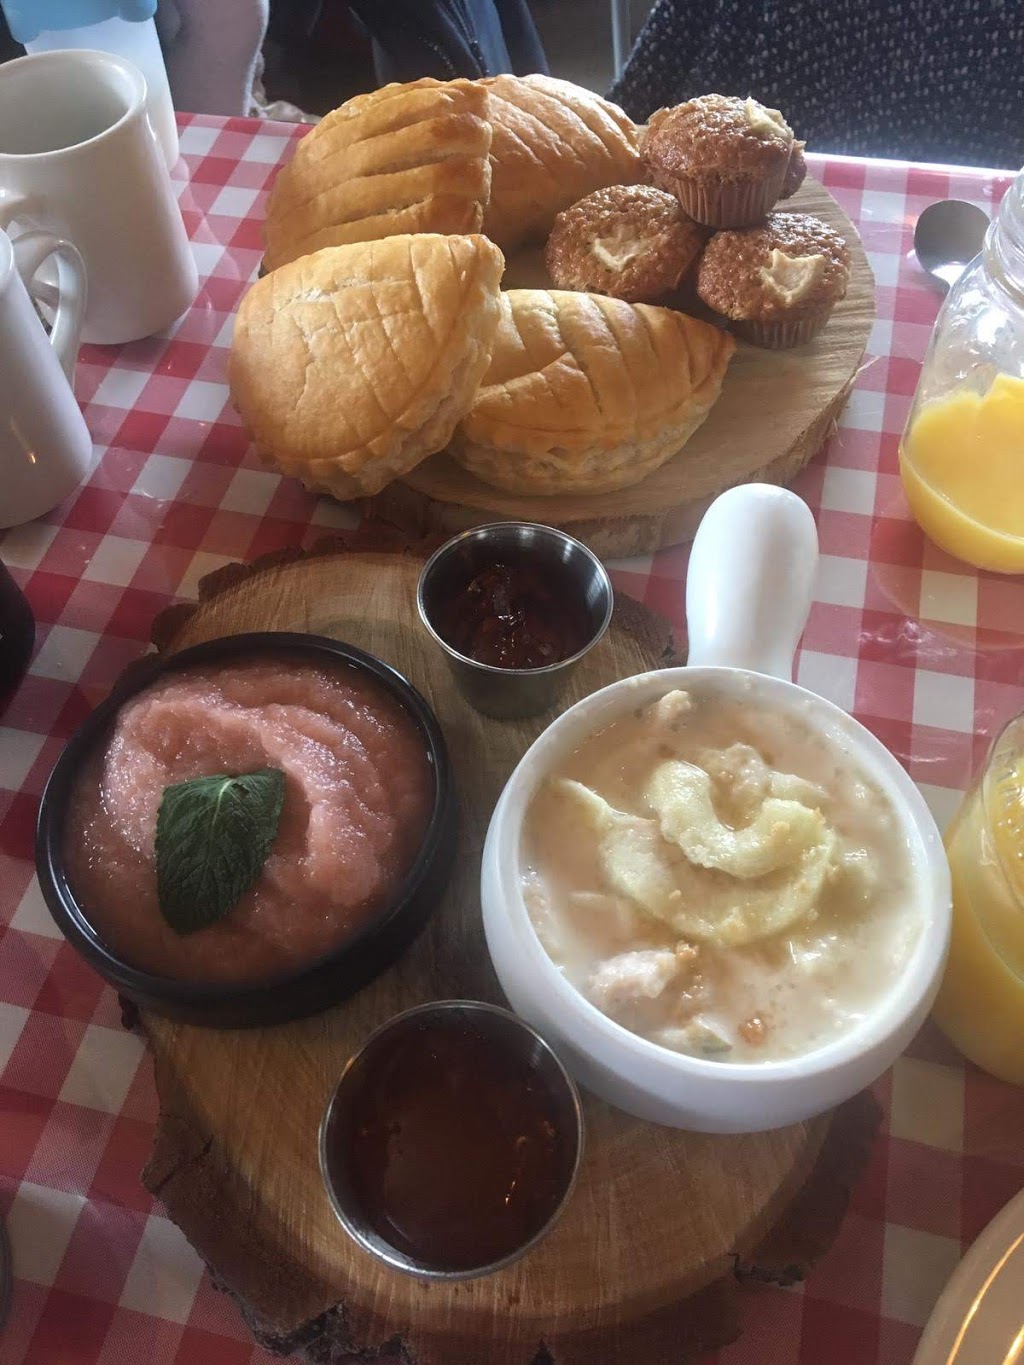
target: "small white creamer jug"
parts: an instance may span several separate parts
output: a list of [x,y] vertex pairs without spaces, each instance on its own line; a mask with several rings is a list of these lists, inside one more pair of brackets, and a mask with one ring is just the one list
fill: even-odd
[[[12,527],[42,515],[54,508],[89,476],[93,459],[92,439],[71,387],[86,301],[86,278],[82,259],[74,245],[43,232],[25,232],[14,243],[0,230],[0,528]],[[35,280],[38,270],[50,256],[56,259],[58,288],[53,325],[49,337],[32,302],[32,295],[52,300],[53,290]]]

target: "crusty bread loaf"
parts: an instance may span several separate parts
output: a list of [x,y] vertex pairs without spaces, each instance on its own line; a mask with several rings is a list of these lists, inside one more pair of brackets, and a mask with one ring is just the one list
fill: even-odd
[[487,118],[488,96],[481,83],[464,80],[441,82],[427,78],[406,84],[393,84],[350,100],[330,113],[300,142],[291,161],[281,171],[270,196],[265,223],[265,267],[269,270],[324,247],[372,240],[408,233],[466,234],[479,231],[489,194],[491,128]]
[[446,444],[457,421],[469,405],[489,361],[499,317],[499,285],[504,263],[501,252],[485,237],[418,234],[325,249],[284,266],[258,280],[242,300],[236,320],[229,367],[230,393],[259,454],[284,472],[342,499],[373,493]]
[[520,288],[506,292],[491,363],[474,401],[457,428],[449,449],[456,460],[486,483],[517,494],[605,493],[632,485],[677,453],[706,417],[717,397],[735,342],[726,332],[676,311],[593,294]]
[[489,94],[488,114],[493,130],[491,149],[492,177],[490,199],[484,215],[483,231],[505,250],[546,237],[556,213],[597,188],[643,181],[644,174],[638,153],[638,129],[618,106],[579,86],[542,75],[519,76],[501,75],[478,82]]

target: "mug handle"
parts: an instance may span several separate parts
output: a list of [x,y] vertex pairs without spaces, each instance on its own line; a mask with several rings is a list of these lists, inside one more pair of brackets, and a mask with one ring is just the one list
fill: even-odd
[[82,257],[72,243],[41,231],[30,231],[20,235],[11,242],[15,265],[30,295],[50,304],[52,291],[33,279],[44,261],[51,255],[57,256],[58,284],[55,313],[50,335],[50,341],[69,383],[73,386],[75,364],[78,353],[87,297],[86,273]]
[[686,587],[686,608],[689,642],[688,665],[737,667],[791,681],[795,651],[809,615],[818,562],[818,539],[813,513],[799,497],[782,487],[762,484],[738,485],[716,498],[701,521],[691,550]]
[[30,220],[41,208],[41,200],[36,196],[13,194],[0,188],[0,230],[8,232],[12,223],[16,219]]

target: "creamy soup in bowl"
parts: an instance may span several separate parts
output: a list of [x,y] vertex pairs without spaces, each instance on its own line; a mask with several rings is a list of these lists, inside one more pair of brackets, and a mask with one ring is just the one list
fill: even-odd
[[836,749],[797,716],[694,689],[671,691],[595,732],[542,782],[528,807],[523,828],[523,895],[536,933],[554,963],[592,1004],[626,1028],[668,1049],[723,1062],[761,1062],[805,1054],[841,1036],[870,1012],[904,969],[923,927],[915,866],[890,799],[851,754]]

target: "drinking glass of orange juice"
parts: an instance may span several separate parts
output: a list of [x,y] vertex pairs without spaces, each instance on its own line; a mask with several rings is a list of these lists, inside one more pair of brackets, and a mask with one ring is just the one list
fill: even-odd
[[925,533],[945,551],[977,567],[1007,573],[1024,573],[1024,170],[1005,195],[996,218],[989,227],[983,249],[950,292],[937,321],[900,447],[900,471],[911,511]]
[[950,951],[946,971],[934,1009],[934,1017],[948,1037],[971,1060],[997,1078],[1024,1085],[1024,713],[1011,722],[996,739],[985,768],[966,797],[947,834],[946,845],[952,877],[954,907]]

